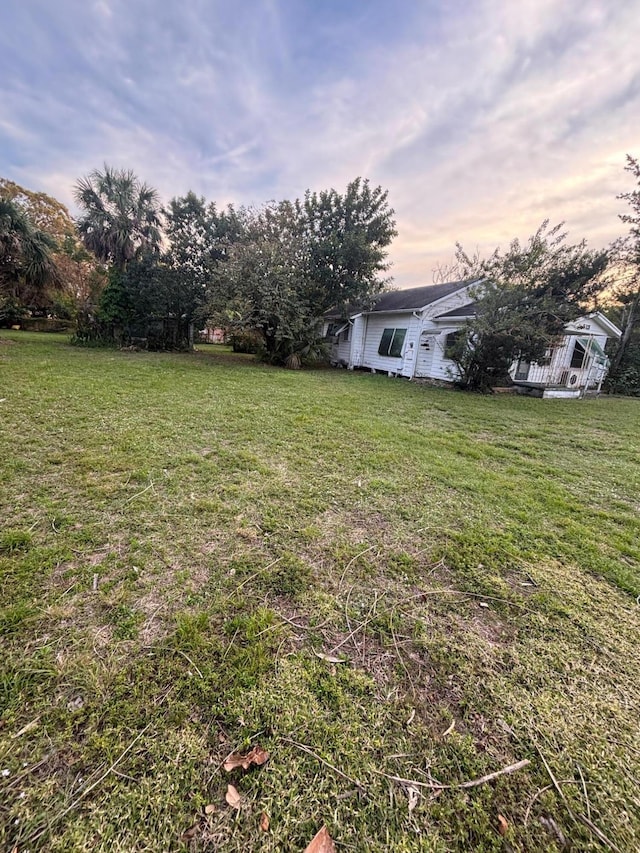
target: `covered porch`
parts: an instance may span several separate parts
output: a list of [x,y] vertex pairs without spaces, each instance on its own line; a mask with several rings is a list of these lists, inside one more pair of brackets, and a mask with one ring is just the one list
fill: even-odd
[[583,396],[588,392],[599,392],[607,372],[609,360],[595,335],[569,335],[557,344],[549,348],[543,362],[539,363],[520,360],[516,363],[511,375],[513,382],[523,393],[546,398],[577,398]]

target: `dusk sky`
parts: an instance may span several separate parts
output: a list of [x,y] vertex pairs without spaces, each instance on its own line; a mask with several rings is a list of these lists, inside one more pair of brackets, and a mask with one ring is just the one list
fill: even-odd
[[303,195],[305,189],[343,188],[358,175],[388,189],[400,233],[389,253],[397,287],[431,283],[435,264],[451,261],[456,239],[469,249],[489,250],[517,236],[525,239],[546,218],[565,222],[572,242],[585,237],[595,249],[625,231],[617,217],[626,207],[615,194],[632,188],[632,178],[623,171],[626,152],[640,156],[640,0],[312,0],[154,0],[2,0],[0,7],[0,175],[51,194],[72,207],[73,181],[102,164],[129,168],[158,189],[164,201],[190,189],[218,203],[252,204]]

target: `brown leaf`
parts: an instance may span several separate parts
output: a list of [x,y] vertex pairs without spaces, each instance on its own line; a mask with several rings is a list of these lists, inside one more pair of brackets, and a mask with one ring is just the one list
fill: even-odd
[[343,663],[347,662],[347,658],[341,658],[337,657],[327,654],[313,651],[318,658],[331,663]]
[[242,797],[237,790],[233,785],[229,784],[225,795],[225,799],[228,804],[233,808],[239,809],[241,804]]
[[190,827],[181,835],[180,840],[187,842],[191,841],[195,836],[198,829],[198,823],[195,823]]
[[262,832],[268,832],[270,825],[270,820],[268,815],[264,812],[262,812],[260,820],[260,828]]
[[314,837],[310,843],[305,849],[304,853],[336,853],[334,844],[325,825],[320,830]]
[[210,815],[211,814],[215,811],[216,807],[214,804],[207,804],[205,807],[204,811],[206,815]]
[[245,755],[238,753],[232,753],[225,761],[223,766],[225,771],[229,772],[239,767],[241,767],[246,770],[253,765],[261,766],[269,759],[269,753],[259,746],[255,746],[250,752]]
[[498,813],[498,829],[499,833],[503,836],[506,834],[509,827],[509,824],[506,818],[502,815]]

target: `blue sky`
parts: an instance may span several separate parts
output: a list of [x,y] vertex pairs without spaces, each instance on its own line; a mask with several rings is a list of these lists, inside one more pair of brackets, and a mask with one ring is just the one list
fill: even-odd
[[0,5],[0,174],[33,189],[43,189],[71,206],[73,181],[104,163],[133,169],[166,199],[191,189],[219,203],[253,204],[301,195],[305,189],[342,188],[358,174],[388,189],[400,231],[390,253],[397,286],[430,283],[435,265],[451,260],[455,242],[486,251],[517,236],[525,239],[546,218],[565,222],[571,238],[602,247],[624,230],[616,215],[625,209],[615,195],[631,187],[623,166],[626,152],[640,157],[640,0],[274,0],[4,0]]

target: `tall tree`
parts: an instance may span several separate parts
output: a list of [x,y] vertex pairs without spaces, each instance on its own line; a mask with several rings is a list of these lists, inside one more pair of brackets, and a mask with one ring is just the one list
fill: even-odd
[[631,208],[631,213],[620,215],[620,219],[629,225],[629,234],[613,243],[612,253],[616,271],[616,284],[614,288],[614,296],[620,306],[620,321],[622,329],[622,335],[612,359],[610,373],[613,380],[622,370],[626,364],[635,330],[640,326],[640,161],[628,154],[625,170],[632,174],[636,181],[636,189],[621,194],[617,197],[627,201]]
[[164,263],[173,270],[173,278],[182,291],[183,305],[189,305],[189,316],[193,319],[214,284],[217,266],[226,259],[230,247],[239,239],[243,228],[241,218],[231,205],[219,212],[214,202],[208,204],[204,198],[189,192],[185,196],[172,199],[164,212],[165,230],[169,245],[163,256]]
[[264,206],[261,210],[243,210],[236,214],[239,224],[232,218],[234,241],[222,241],[226,254],[219,259],[216,276],[217,290],[209,297],[208,304],[212,314],[227,326],[254,330],[262,337],[266,357],[273,362],[297,366],[302,358],[319,354],[319,319],[327,308],[348,303],[366,303],[381,291],[387,282],[383,276],[388,269],[387,248],[396,233],[392,210],[389,206],[387,192],[358,178],[349,184],[344,195],[333,189],[317,193],[306,192],[303,200],[275,202]]
[[79,311],[87,310],[97,304],[98,297],[106,282],[104,269],[92,253],[87,251],[80,240],[75,223],[65,205],[46,193],[29,190],[8,179],[0,178],[0,197],[14,203],[37,229],[45,233],[56,242],[52,257],[59,274],[59,287],[53,293],[45,292],[40,308],[45,307],[59,316],[61,311],[72,317]]
[[36,227],[19,205],[14,202],[0,198],[0,294],[6,309],[8,304],[16,308],[32,307],[40,304],[48,286],[59,284],[59,273],[53,258],[53,253],[56,247],[54,239],[48,234]]
[[295,204],[284,201],[268,204],[262,210],[241,210],[242,238],[229,246],[225,262],[219,266],[217,274],[218,285],[210,296],[209,305],[213,315],[224,325],[233,330],[253,330],[262,337],[264,356],[269,362],[297,367],[302,357],[318,353],[317,307],[311,304],[308,298],[309,242]]
[[357,178],[349,183],[343,195],[332,188],[318,193],[307,190],[302,202],[295,202],[307,235],[309,247],[308,270],[309,289],[308,298],[320,314],[332,306],[349,303],[364,303],[379,293],[387,283],[383,275],[388,271],[387,248],[397,234],[393,210],[388,203],[388,193],[379,186],[372,188],[368,180]]
[[461,385],[471,390],[487,391],[506,374],[511,363],[518,357],[537,362],[544,358],[547,350],[562,332],[566,323],[580,315],[604,285],[602,275],[608,264],[608,253],[588,251],[584,241],[576,245],[568,245],[561,225],[550,228],[545,221],[532,237],[523,245],[517,240],[513,240],[506,252],[496,249],[488,259],[482,260],[477,253],[469,257],[458,243],[456,254],[457,269],[461,279],[477,279],[475,317],[469,321],[448,352],[458,367]]
[[101,260],[112,265],[118,272],[123,272],[131,260],[145,252],[155,252],[159,250],[161,239],[160,201],[157,191],[141,181],[131,170],[114,169],[105,164],[103,173],[96,169],[87,176],[78,180],[74,188],[74,197],[84,212],[78,220],[78,229],[85,246]]

